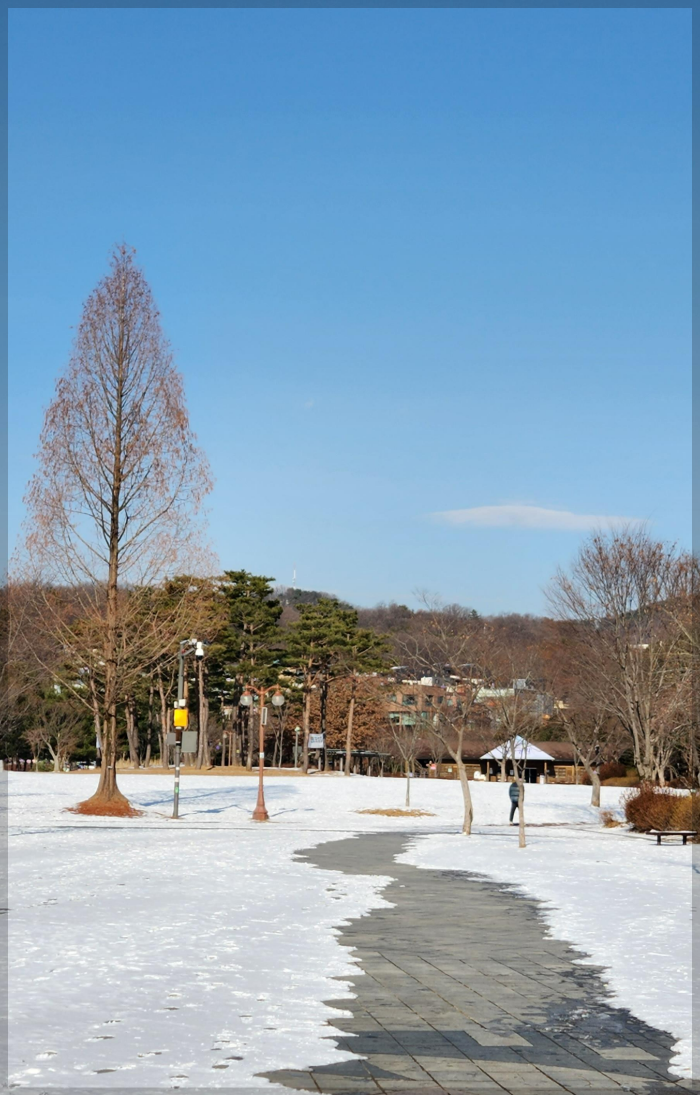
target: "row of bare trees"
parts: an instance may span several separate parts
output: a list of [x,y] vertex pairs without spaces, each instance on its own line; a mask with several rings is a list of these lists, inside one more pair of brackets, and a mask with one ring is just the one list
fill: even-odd
[[[120,664],[120,707],[132,764],[149,763],[150,742],[140,754],[136,726],[137,697],[148,693],[148,726],[158,717],[161,758],[167,755],[166,740],[174,697],[177,639],[193,630],[213,636],[212,654],[199,663],[200,763],[208,763],[207,712],[210,701],[242,720],[251,716],[236,706],[237,695],[247,680],[283,680],[289,700],[275,727],[275,755],[282,759],[282,733],[290,715],[303,723],[307,767],[309,727],[327,730],[329,744],[345,743],[347,774],[354,744],[385,748],[388,740],[408,768],[419,746],[455,763],[464,797],[464,832],[471,831],[473,809],[465,759],[465,743],[500,741],[502,768],[508,759],[517,782],[524,778],[524,758],[518,754],[518,739],[541,737],[544,723],[541,696],[550,695],[554,711],[546,731],[570,739],[593,787],[593,804],[600,804],[599,765],[629,751],[641,777],[662,782],[679,774],[696,784],[698,769],[692,686],[695,647],[693,559],[660,546],[638,529],[590,539],[568,574],[558,574],[549,593],[557,614],[540,621],[525,617],[482,618],[465,609],[425,599],[423,610],[402,617],[401,625],[380,637],[372,628],[359,628],[356,612],[325,597],[304,606],[296,619],[280,627],[280,609],[269,581],[239,571],[215,580],[179,578],[149,590],[126,590],[122,596],[148,606],[132,645],[124,635]],[[99,636],[86,649],[80,596],[72,601],[67,587],[32,589],[10,586],[18,628],[11,665],[37,666],[64,695],[72,695],[91,713],[99,741],[106,674],[97,656]],[[450,683],[455,699],[436,710],[428,726],[388,726],[384,670],[393,658],[400,659],[404,675],[439,677]],[[41,741],[58,767],[72,734],[65,724],[60,738],[46,729],[61,722],[62,705],[52,696],[47,709],[38,712],[31,730],[32,752]],[[236,755],[243,759],[246,727],[241,720]],[[592,589],[600,599],[596,616],[586,595]],[[50,627],[60,615],[60,627],[53,633]],[[512,688],[518,679],[529,687]]]
[[[552,619],[480,618],[472,611],[428,601],[418,613],[396,605],[366,616],[327,597],[299,605],[290,627],[280,627],[281,608],[267,579],[235,571],[210,579],[219,570],[204,541],[201,510],[212,483],[207,462],[190,428],[182,387],[150,290],[130,248],[116,248],[109,272],[86,301],[71,357],[45,416],[35,475],[28,490],[25,533],[7,590],[8,648],[1,700],[10,723],[28,695],[56,686],[89,714],[101,752],[100,783],[85,811],[126,813],[130,808],[115,783],[117,755],[124,731],[132,763],[140,760],[138,712],[147,688],[149,726],[159,718],[160,755],[164,757],[175,686],[177,643],[189,635],[208,636],[213,644],[198,681],[200,763],[206,763],[209,701],[233,708],[239,750],[253,756],[251,728],[235,705],[244,683],[276,681],[283,667],[300,699],[304,768],[308,768],[312,710],[317,697],[319,730],[325,732],[333,680],[347,685],[346,766],[349,771],[361,679],[398,659],[412,674],[445,676],[455,682],[455,703],[441,707],[431,722],[431,735],[457,766],[465,804],[465,833],[471,830],[473,808],[464,760],[465,736],[494,729],[511,750],[516,779],[523,780],[515,743],[535,730],[542,715],[533,697],[547,692],[557,700],[557,720],[595,784],[598,761],[628,744],[641,777],[661,781],[682,769],[695,783],[699,772],[692,670],[697,656],[696,561],[633,528],[591,537],[569,572],[557,574],[550,591]],[[58,766],[66,752],[53,732],[45,742]],[[536,683],[536,688],[512,688],[517,679]],[[55,702],[45,717],[61,722]],[[32,727],[38,736],[44,715]]]
[[[697,609],[697,559],[653,539],[644,528],[632,527],[591,535],[568,572],[559,571],[547,591],[552,615],[541,619],[509,616],[485,619],[459,606],[446,606],[426,597],[420,613],[392,613],[396,622],[390,629],[396,651],[413,677],[441,675],[453,687],[454,703],[442,705],[431,719],[429,735],[457,769],[464,800],[464,833],[472,832],[473,805],[465,761],[465,741],[498,742],[503,773],[508,762],[524,803],[526,755],[520,740],[556,736],[569,740],[591,783],[593,805],[600,806],[600,765],[629,754],[641,779],[662,783],[679,777],[695,788],[699,781],[697,712],[693,686],[698,654]],[[417,747],[421,735],[414,726],[407,731]],[[524,810],[520,810],[520,842],[524,844]],[[542,700],[549,700],[546,716]]]

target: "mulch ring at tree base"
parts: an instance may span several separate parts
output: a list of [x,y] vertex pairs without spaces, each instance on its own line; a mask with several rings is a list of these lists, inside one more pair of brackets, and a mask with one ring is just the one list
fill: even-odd
[[102,801],[89,799],[70,807],[66,807],[66,812],[87,816],[142,817],[145,812],[135,808],[124,798]]

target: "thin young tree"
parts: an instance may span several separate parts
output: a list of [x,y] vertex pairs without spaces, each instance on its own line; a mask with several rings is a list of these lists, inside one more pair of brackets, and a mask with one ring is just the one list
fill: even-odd
[[501,761],[504,775],[506,763],[510,762],[514,780],[518,786],[518,815],[519,847],[524,848],[526,844],[525,815],[525,781],[528,756],[533,752],[529,743],[541,725],[542,721],[544,695],[534,686],[541,678],[541,645],[536,637],[514,631],[496,618],[487,625],[483,638],[483,650],[485,673],[489,696],[488,707],[493,735],[502,742],[491,754]]
[[510,689],[499,689],[503,693],[496,703],[495,726],[497,736],[503,738],[502,744],[491,751],[489,755],[495,759],[510,763],[514,781],[518,786],[518,845],[522,848],[526,847],[525,828],[525,782],[527,763],[533,751],[527,736],[531,736],[531,730],[540,722],[535,712],[536,698],[528,690]]
[[423,596],[425,608],[413,617],[407,630],[396,638],[396,645],[409,669],[417,675],[429,675],[445,682],[445,701],[434,713],[429,732],[439,743],[441,756],[447,752],[456,765],[464,803],[463,833],[470,836],[473,822],[473,805],[464,754],[466,736],[483,724],[484,713],[477,703],[481,682],[481,654],[483,621],[470,610],[456,605],[445,606],[438,599]]
[[411,808],[411,781],[414,775],[416,759],[422,738],[422,729],[417,715],[402,715],[398,718],[390,718],[388,723],[389,735],[389,740],[394,749],[400,756],[404,770],[406,780],[405,791],[405,809]]
[[102,751],[100,779],[96,793],[78,808],[87,813],[130,813],[128,803],[116,785],[117,710],[132,661],[133,617],[142,617],[143,607],[137,594],[169,574],[194,572],[199,538],[195,518],[211,485],[208,466],[190,428],[181,377],[175,369],[151,291],[131,249],[122,244],[112,254],[111,268],[86,301],[69,363],[46,414],[38,456],[38,467],[28,491],[24,560],[32,560],[35,588],[40,589],[44,622],[62,644],[69,634],[60,594],[70,590],[102,669],[100,704]]

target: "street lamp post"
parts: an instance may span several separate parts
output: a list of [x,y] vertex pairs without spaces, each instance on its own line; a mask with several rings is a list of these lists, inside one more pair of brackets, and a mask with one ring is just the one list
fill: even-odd
[[192,639],[181,641],[179,645],[178,658],[178,697],[174,715],[174,724],[176,737],[174,762],[175,766],[173,810],[172,819],[179,819],[179,802],[182,730],[188,726],[188,714],[184,692],[184,669],[185,657],[189,654],[194,652],[197,658],[204,658],[204,644],[200,641]]
[[239,701],[240,705],[249,708],[253,705],[253,696],[257,696],[259,701],[259,771],[258,794],[255,810],[252,815],[252,819],[258,821],[269,821],[269,815],[265,807],[263,779],[264,763],[264,727],[266,723],[266,697],[269,692],[273,692],[271,703],[277,707],[282,706],[285,701],[284,696],[277,685],[272,685],[265,688],[257,688],[249,684],[244,690]]

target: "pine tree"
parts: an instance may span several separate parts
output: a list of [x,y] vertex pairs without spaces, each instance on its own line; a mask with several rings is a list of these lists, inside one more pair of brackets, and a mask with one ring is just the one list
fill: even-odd
[[334,674],[342,671],[343,657],[350,657],[352,637],[357,633],[357,611],[329,598],[323,598],[314,604],[302,604],[297,607],[301,617],[286,631],[286,662],[300,673],[304,698],[303,719],[303,751],[302,768],[307,773],[309,764],[309,744],[311,697],[312,690],[319,688],[321,701],[321,733],[325,731],[325,711],[328,685]]
[[277,678],[282,659],[282,638],[278,623],[284,607],[273,595],[272,578],[252,574],[244,570],[225,571],[218,585],[225,622],[208,656],[210,687],[219,696],[230,700],[235,710],[234,723],[237,744],[236,752],[242,751],[244,732],[247,738],[246,765],[252,767],[253,751],[249,712],[243,713],[238,707],[238,701],[245,685],[254,682],[264,685],[273,683]]

